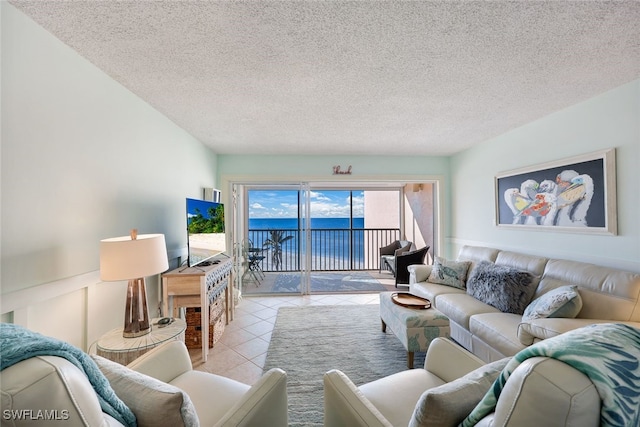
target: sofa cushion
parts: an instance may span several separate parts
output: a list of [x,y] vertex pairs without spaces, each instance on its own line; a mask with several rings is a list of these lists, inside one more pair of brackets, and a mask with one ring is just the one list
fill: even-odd
[[428,281],[432,283],[440,284],[455,287],[460,289],[464,289],[468,270],[471,263],[468,261],[452,261],[435,256],[433,266]]
[[446,383],[433,373],[421,368],[408,369],[359,386],[359,390],[374,407],[380,412],[390,425],[397,426],[407,426],[416,404],[424,390],[431,389]]
[[533,275],[528,272],[501,265],[497,265],[489,262],[480,262],[473,269],[467,282],[467,293],[477,299],[498,309],[503,312],[507,313],[522,314],[529,303],[535,291],[535,287],[533,284]]
[[637,300],[640,293],[640,274],[576,261],[554,259],[549,261],[545,269],[543,278],[535,296],[537,297],[557,287],[567,285],[575,285],[579,287],[583,306],[578,316],[587,319],[605,319],[617,321],[640,321],[640,305]]
[[[518,326],[518,338],[521,343],[527,346],[535,343],[539,341],[557,336],[569,331],[597,323],[609,323],[611,320],[597,319],[565,318],[539,318],[520,323]],[[640,323],[628,322],[632,326],[640,328]]]
[[436,301],[436,297],[443,294],[452,294],[454,293],[466,295],[466,289],[462,289],[456,288],[450,286],[433,283],[429,282],[420,282],[409,285],[409,292],[415,295],[428,299],[432,302]]
[[521,322],[521,316],[516,314],[496,312],[498,313],[485,313],[472,316],[469,323],[469,329],[474,338],[482,341],[487,344],[495,350],[501,355],[510,356],[514,355],[525,348],[518,337],[518,327]]
[[530,273],[537,278],[541,277],[543,275],[545,267],[548,262],[548,258],[507,251],[500,251],[495,261],[495,265],[501,265],[511,267],[519,270],[526,271]]
[[93,354],[92,357],[102,372],[107,378],[116,395],[135,413],[138,427],[165,425],[178,426],[199,426],[199,420],[194,407],[188,395],[178,388],[141,373],[136,372],[126,367],[99,356]]
[[484,396],[500,373],[511,358],[505,358],[481,367],[456,380],[428,390],[422,394],[416,405],[408,427],[448,427],[457,426],[468,415]]
[[522,321],[527,321],[540,318],[552,318],[556,317],[563,318],[572,318],[576,317],[582,307],[582,301],[576,286],[562,286],[546,293],[534,300],[528,305],[523,314]]
[[[436,308],[456,323],[468,330],[469,330],[469,319],[474,315],[484,313],[500,312],[499,310],[465,293],[453,293],[443,294],[436,296]],[[454,287],[450,289],[456,290]]]
[[220,420],[241,400],[247,397],[251,386],[234,380],[229,378],[217,375],[210,375],[208,371],[190,370],[180,375],[172,380],[171,384],[187,393],[191,399],[195,408],[202,426],[213,426]]

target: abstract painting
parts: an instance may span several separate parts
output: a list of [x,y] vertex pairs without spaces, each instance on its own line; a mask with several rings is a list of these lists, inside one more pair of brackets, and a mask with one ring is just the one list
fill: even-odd
[[495,179],[497,224],[500,226],[541,229],[550,229],[561,231],[617,234],[615,187],[615,149],[608,150],[506,172],[497,175]]

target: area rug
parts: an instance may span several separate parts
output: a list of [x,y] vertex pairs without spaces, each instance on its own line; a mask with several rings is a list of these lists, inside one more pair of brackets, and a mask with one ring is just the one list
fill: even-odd
[[[406,352],[398,339],[389,331],[382,333],[378,304],[361,305],[286,307],[279,308],[267,355],[264,370],[279,367],[287,372],[287,380],[290,426],[323,426],[323,374],[332,369],[338,369],[344,372],[357,386],[406,369]],[[424,353],[416,353],[414,362],[417,369],[424,365]]]
[[[387,290],[381,283],[366,272],[350,272],[346,273],[332,272],[317,272],[310,274],[310,283],[312,292],[359,292],[382,291]],[[281,273],[276,278],[273,288],[273,292],[300,292],[300,285],[301,277],[300,273]]]

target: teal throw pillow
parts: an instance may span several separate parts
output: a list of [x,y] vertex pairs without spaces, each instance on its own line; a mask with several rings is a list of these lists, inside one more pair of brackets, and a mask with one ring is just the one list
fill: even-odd
[[465,282],[467,277],[467,273],[471,263],[466,261],[450,261],[436,256],[434,259],[434,263],[429,277],[427,280],[432,283],[441,284],[462,289],[465,289]]
[[526,321],[541,318],[575,318],[582,308],[582,301],[576,286],[569,285],[559,287],[544,294],[530,303],[525,310],[523,316],[522,320]]

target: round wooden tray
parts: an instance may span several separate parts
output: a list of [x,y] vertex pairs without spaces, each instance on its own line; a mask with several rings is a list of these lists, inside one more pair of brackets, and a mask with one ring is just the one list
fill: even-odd
[[431,307],[431,303],[428,299],[424,298],[408,293],[399,293],[397,292],[392,294],[391,298],[394,303],[404,307],[419,309],[427,309]]

